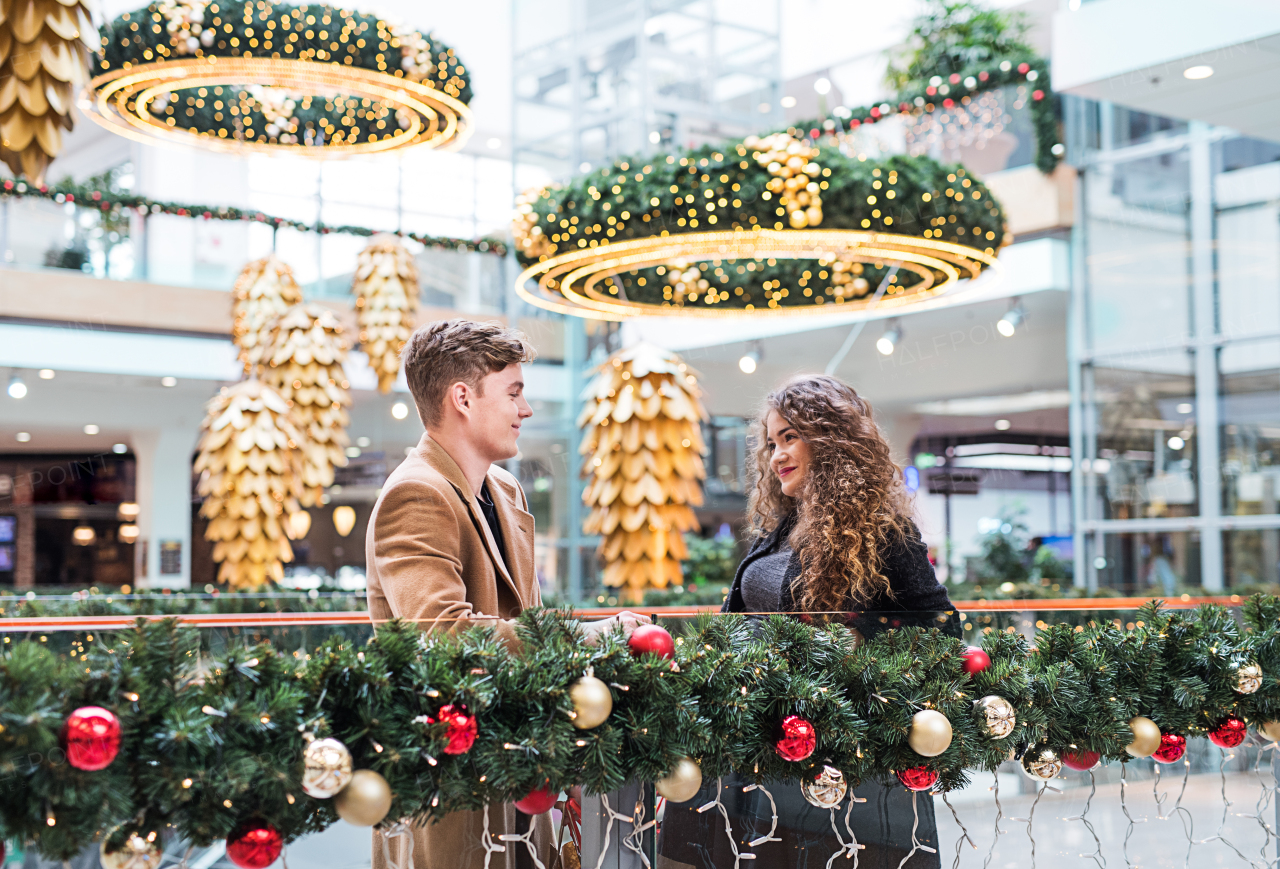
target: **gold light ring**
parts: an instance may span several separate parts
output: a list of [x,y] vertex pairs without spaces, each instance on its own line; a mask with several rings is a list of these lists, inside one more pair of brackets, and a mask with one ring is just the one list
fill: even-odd
[[[559,313],[601,320],[622,320],[642,314],[661,316],[675,313],[708,317],[794,316],[830,314],[832,306],[814,304],[753,309],[665,307],[606,298],[595,287],[599,280],[625,269],[682,260],[691,262],[730,259],[818,259],[850,254],[861,260],[889,259],[914,263],[921,268],[937,270],[944,278],[934,286],[880,299],[879,306],[890,308],[905,307],[953,290],[961,278],[973,278],[986,269],[1001,270],[996,256],[975,248],[938,240],[869,231],[812,229],[808,230],[741,230],[646,237],[567,252],[526,268],[516,280],[516,293],[530,304]],[[870,300],[866,298],[837,305],[836,310],[865,307]],[[573,284],[583,280],[587,296],[575,290]],[[536,279],[536,290],[528,285]]]
[[[437,89],[388,74],[351,66],[311,61],[259,58],[212,57],[145,64],[113,71],[92,79],[86,90],[90,116],[103,127],[137,141],[203,147],[210,150],[241,153],[245,151],[284,152],[319,158],[420,147],[451,150],[461,146],[473,133],[472,114],[466,104]],[[343,96],[377,99],[409,110],[416,116],[411,131],[385,137],[375,142],[309,147],[298,144],[271,144],[219,138],[209,133],[172,128],[141,114],[160,91],[197,86],[241,86],[258,84],[318,95]],[[130,96],[145,100],[131,112],[126,106]]]

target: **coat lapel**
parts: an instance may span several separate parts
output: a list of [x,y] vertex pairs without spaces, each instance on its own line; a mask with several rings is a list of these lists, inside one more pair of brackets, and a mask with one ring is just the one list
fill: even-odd
[[[427,462],[444,476],[456,490],[468,509],[474,526],[481,537],[497,574],[509,587],[523,607],[527,604],[507,567],[487,522],[459,466],[443,448],[424,433],[420,445]],[[503,503],[507,500],[494,492],[496,485],[490,485],[490,493],[496,504]],[[510,525],[502,520],[502,512],[499,508],[499,518],[505,534]],[[508,534],[508,540],[512,540],[512,535]]]
[[505,488],[491,473],[488,478],[488,487],[505,541],[507,550],[507,565],[523,607],[533,606],[538,602],[535,590],[537,586],[534,562],[534,517],[507,495]]

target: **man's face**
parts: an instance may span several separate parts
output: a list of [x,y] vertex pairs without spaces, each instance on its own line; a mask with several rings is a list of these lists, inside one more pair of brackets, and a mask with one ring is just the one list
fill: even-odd
[[471,398],[470,426],[474,443],[492,462],[512,458],[518,454],[517,440],[522,422],[533,414],[523,394],[524,383],[521,364],[514,363],[501,370],[490,373],[481,380]]

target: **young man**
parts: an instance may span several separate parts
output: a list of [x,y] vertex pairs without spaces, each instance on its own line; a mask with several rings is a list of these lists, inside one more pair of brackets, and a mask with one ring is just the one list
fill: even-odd
[[[518,480],[492,463],[516,457],[520,427],[533,413],[523,394],[522,363],[532,361],[536,353],[521,333],[496,324],[457,319],[429,324],[414,332],[401,355],[407,380],[425,431],[416,449],[387,478],[369,521],[366,542],[369,611],[375,624],[396,617],[416,621],[424,629],[492,625],[508,643],[515,643],[514,620],[524,608],[541,603],[534,565],[534,522]],[[483,867],[482,816],[478,811],[453,813],[435,824],[414,828],[414,869],[466,869]],[[589,641],[619,623],[627,632],[648,618],[625,613],[585,626]],[[490,806],[490,833],[495,835],[518,829],[513,806]],[[374,832],[373,869],[386,869],[381,834]],[[399,852],[404,839],[389,841],[392,859],[407,866]],[[524,849],[507,847],[506,865],[513,868]],[[543,855],[551,834],[548,816],[540,817],[539,829],[545,828]]]

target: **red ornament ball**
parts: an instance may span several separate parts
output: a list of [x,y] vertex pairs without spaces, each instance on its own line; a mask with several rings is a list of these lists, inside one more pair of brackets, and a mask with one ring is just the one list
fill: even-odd
[[1168,764],[1174,763],[1182,758],[1186,751],[1186,738],[1181,735],[1169,733],[1161,733],[1160,747],[1151,755],[1157,762]]
[[546,785],[542,788],[532,791],[524,798],[514,803],[515,808],[525,814],[533,816],[542,814],[550,810],[554,805],[558,794],[549,790]]
[[446,735],[447,743],[443,750],[445,754],[454,755],[465,754],[473,745],[479,733],[475,717],[468,713],[464,704],[446,704],[440,708],[436,720],[447,725]]
[[1214,744],[1224,748],[1233,748],[1239,746],[1244,740],[1247,734],[1247,725],[1239,718],[1233,716],[1223,719],[1208,734],[1210,741]]
[[119,752],[122,735],[120,720],[109,710],[94,706],[87,706],[75,710],[66,720],[61,732],[61,743],[69,762],[74,768],[87,771],[102,770],[111,764]]
[[1065,751],[1059,754],[1064,765],[1071,769],[1079,771],[1088,771],[1098,764],[1101,755],[1094,751],[1079,750],[1075,751]]
[[633,654],[638,655],[653,653],[665,659],[671,659],[674,655],[674,641],[669,632],[658,625],[648,624],[636,628],[631,634],[628,640],[628,646]]
[[939,776],[937,772],[924,766],[919,766],[896,772],[899,781],[908,789],[914,791],[926,791],[933,787],[938,780]]
[[992,664],[989,656],[983,649],[973,646],[969,646],[962,655],[963,659],[962,668],[965,673],[972,675],[987,669]]
[[817,737],[815,728],[810,722],[796,715],[788,715],[780,723],[775,744],[776,753],[784,759],[792,762],[805,760],[813,754],[816,748]]
[[283,842],[280,833],[270,824],[263,821],[248,821],[238,826],[226,840],[226,852],[228,857],[235,865],[244,869],[265,869],[279,859],[283,849]]

